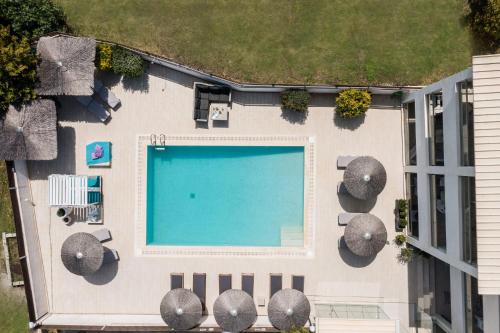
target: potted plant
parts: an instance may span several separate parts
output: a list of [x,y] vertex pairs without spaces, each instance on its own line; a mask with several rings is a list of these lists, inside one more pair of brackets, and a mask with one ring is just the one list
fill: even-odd
[[395,236],[394,242],[398,247],[403,246],[406,242],[406,236],[403,234],[399,234]]
[[56,211],[56,215],[59,217],[63,218],[63,219],[71,214],[72,210],[72,208],[70,207],[61,207]]
[[397,199],[396,202],[395,214],[396,216],[396,223],[395,227],[397,231],[401,231],[406,227],[408,223],[407,216],[407,209],[408,205],[407,200],[403,199]]
[[398,256],[399,263],[406,264],[412,261],[414,256],[414,252],[412,248],[406,247],[402,247]]
[[335,111],[338,116],[345,119],[359,117],[364,116],[372,102],[372,98],[369,91],[351,88],[341,91],[336,99],[336,107]]
[[283,109],[302,113],[306,113],[308,109],[308,105],[310,100],[310,94],[306,90],[293,89],[287,90],[281,93],[281,100]]
[[63,222],[67,224],[71,223],[72,219],[70,216],[66,216],[62,218]]

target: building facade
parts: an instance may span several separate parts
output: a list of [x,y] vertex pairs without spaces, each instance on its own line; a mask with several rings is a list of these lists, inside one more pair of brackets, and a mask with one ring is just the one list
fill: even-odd
[[497,198],[500,193],[497,188],[499,167],[498,136],[497,130],[500,101],[500,63],[500,56],[474,57],[473,67],[409,94],[403,102],[405,157],[405,182],[409,208],[408,241],[418,253],[409,272],[410,283],[415,285],[412,296],[416,305],[415,326],[433,332],[499,332],[499,297],[500,271],[498,263],[500,244],[496,236],[500,233],[499,207]]

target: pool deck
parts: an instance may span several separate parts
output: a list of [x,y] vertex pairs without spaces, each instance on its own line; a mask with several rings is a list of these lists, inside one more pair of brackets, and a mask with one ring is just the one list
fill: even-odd
[[[197,127],[193,119],[193,83],[198,80],[185,74],[153,64],[144,78],[123,84],[110,76],[102,79],[122,101],[122,105],[116,112],[112,111],[112,118],[106,126],[88,113],[71,97],[59,98],[61,106],[58,110],[59,124],[59,158],[52,162],[28,162],[30,181],[48,296],[49,312],[54,315],[76,316],[91,314],[109,315],[132,323],[137,316],[159,319],[159,303],[169,289],[171,273],[183,273],[185,286],[191,288],[193,273],[207,273],[207,307],[210,314],[218,292],[218,274],[231,273],[233,288],[241,288],[241,273],[253,273],[255,277],[255,298],[264,298],[267,306],[269,299],[269,274],[275,273],[283,274],[283,288],[291,287],[291,275],[305,275],[305,292],[312,302],[364,303],[379,304],[391,319],[400,319],[402,328],[408,328],[408,289],[407,268],[396,261],[398,250],[392,243],[394,236],[394,200],[403,196],[403,169],[401,113],[389,96],[374,96],[375,107],[370,109],[362,123],[334,120],[334,95],[313,95],[307,119],[303,124],[282,117],[279,93],[245,93],[233,91],[233,102],[227,126],[204,128]],[[315,137],[315,185],[313,228],[313,254],[308,256],[264,256],[191,255],[149,256],[137,255],[135,245],[137,150],[137,136],[151,133],[173,135],[242,136],[290,136]],[[48,175],[53,173],[103,175],[104,225],[91,225],[77,222],[67,227],[48,206]],[[85,278],[73,275],[63,267],[60,257],[60,246],[69,235],[80,231],[91,232],[103,227],[110,229],[113,239],[105,245],[118,251],[121,260],[96,276]],[[382,162],[388,174],[386,187],[375,201],[364,203],[337,195],[336,189],[344,171],[335,168],[338,155],[372,155]],[[358,258],[336,245],[345,228],[337,224],[337,215],[346,210],[369,211],[385,222],[390,242],[372,261]],[[88,168],[85,163],[85,145],[93,141],[111,141],[113,159],[111,168]],[[259,315],[266,315],[266,307],[258,307]]]

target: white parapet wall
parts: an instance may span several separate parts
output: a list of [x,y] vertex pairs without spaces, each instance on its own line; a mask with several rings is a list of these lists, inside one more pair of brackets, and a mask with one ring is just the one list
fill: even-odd
[[488,55],[473,57],[474,114],[476,191],[478,279],[479,293],[485,295],[500,295],[500,289],[500,55]]

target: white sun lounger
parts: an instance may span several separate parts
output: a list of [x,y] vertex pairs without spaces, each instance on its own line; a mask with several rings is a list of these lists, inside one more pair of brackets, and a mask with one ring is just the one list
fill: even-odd
[[358,215],[362,214],[360,213],[351,213],[343,212],[338,215],[338,225],[347,225],[351,219]]
[[[93,204],[97,204],[101,202],[101,180],[100,176],[70,175],[62,175],[54,174],[48,176],[49,188],[49,205],[55,207],[87,207]],[[89,188],[89,178],[91,184],[97,182],[98,186],[91,185]]]
[[94,84],[94,89],[99,95],[111,108],[115,109],[121,102],[119,98],[117,98],[115,94],[105,86],[104,85],[101,81],[95,79]]
[[349,163],[353,160],[359,156],[339,156],[337,159],[337,168],[346,168]]
[[108,228],[102,228],[91,233],[101,242],[105,242],[111,240],[111,234]]

